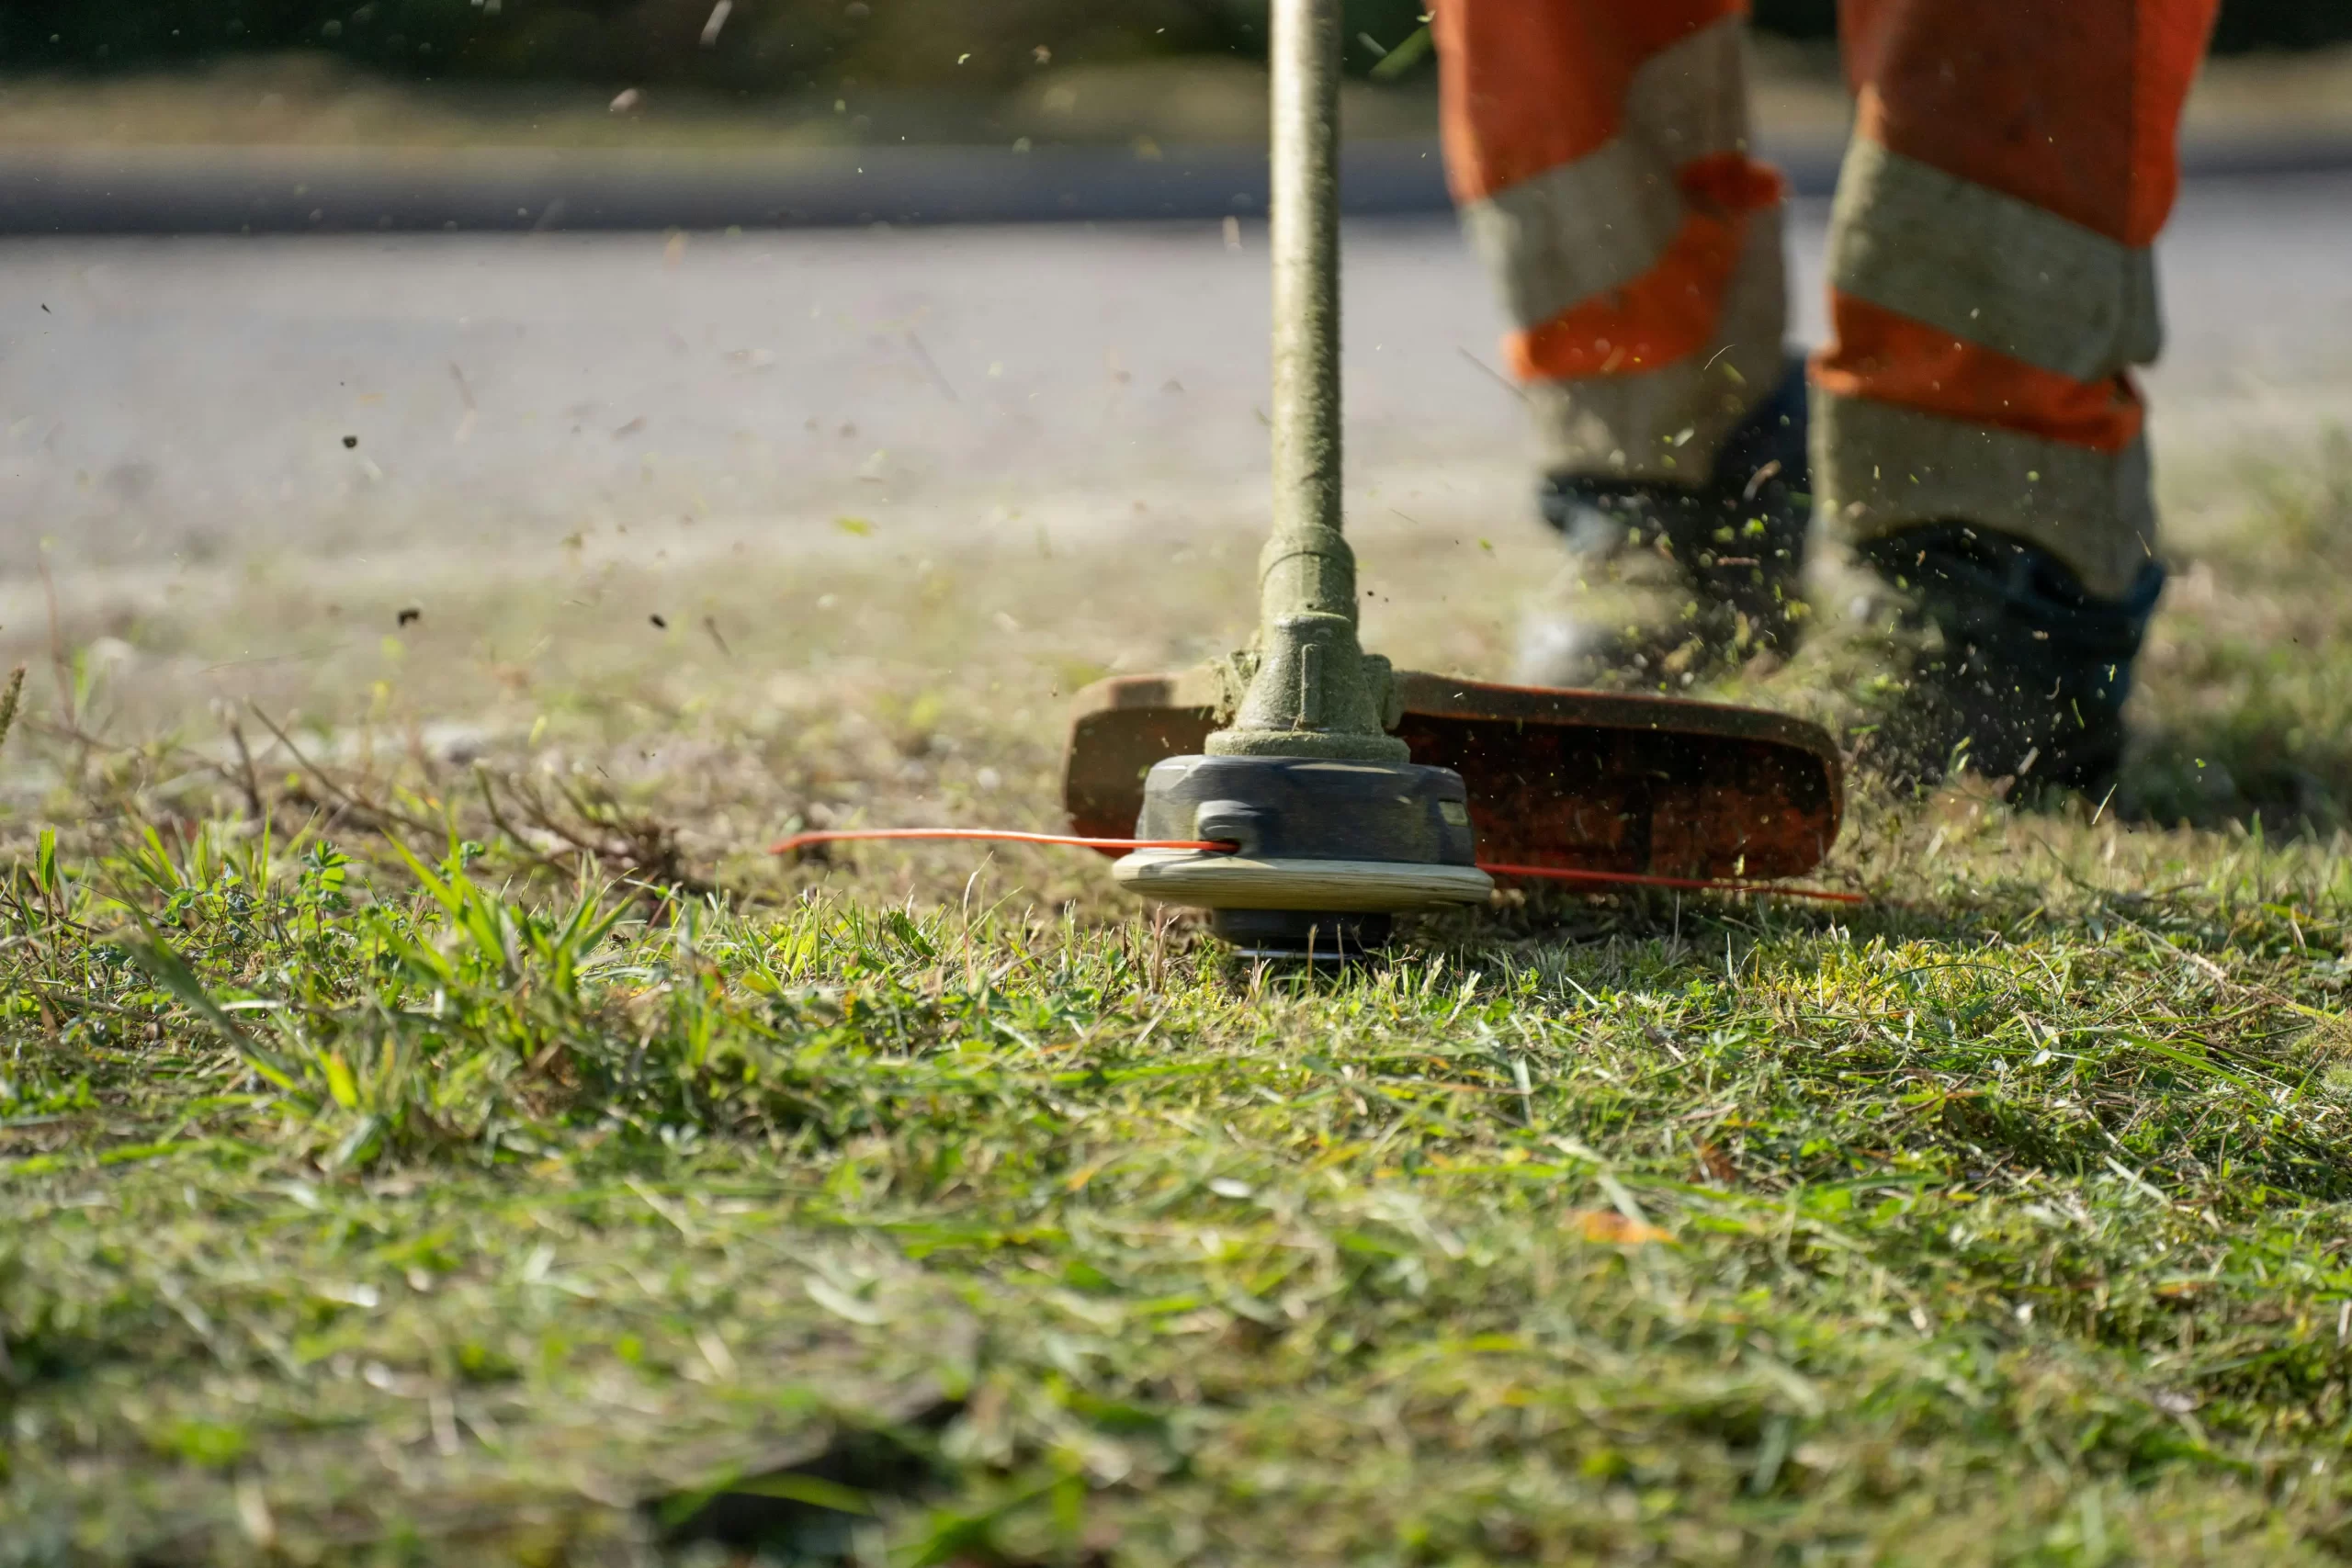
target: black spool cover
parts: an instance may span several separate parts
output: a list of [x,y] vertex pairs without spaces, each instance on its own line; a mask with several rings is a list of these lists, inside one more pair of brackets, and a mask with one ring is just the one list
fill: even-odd
[[[1419,765],[1267,757],[1189,755],[1163,760],[1149,770],[1136,836],[1148,840],[1211,840],[1235,842],[1239,854],[1252,859],[1374,861],[1469,866],[1477,859],[1464,783],[1453,770]],[[1386,942],[1394,922],[1386,914],[1250,909],[1212,909],[1212,929],[1249,954],[1341,961]]]
[[1251,858],[1392,861],[1414,863],[1469,865],[1476,862],[1464,782],[1452,770],[1427,766],[1287,758],[1198,756],[1170,757],[1150,768],[1136,834],[1145,839],[1233,840]]

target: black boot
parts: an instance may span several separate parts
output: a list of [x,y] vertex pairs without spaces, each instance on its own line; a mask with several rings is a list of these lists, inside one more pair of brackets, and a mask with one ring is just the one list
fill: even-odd
[[1539,493],[1543,514],[1565,536],[1571,557],[1557,604],[1530,619],[1522,631],[1520,677],[1535,684],[1653,687],[1687,684],[1705,665],[1766,649],[1786,650],[1791,636],[1810,511],[1804,367],[1792,356],[1781,381],[1730,436],[1703,483],[1693,487],[1582,475],[1554,475]]
[[2110,600],[2088,593],[2074,572],[2046,550],[1998,533],[1958,522],[1909,527],[1858,547],[1858,564],[1884,586],[1877,611],[1908,637],[1895,699],[1862,756],[1896,778],[1932,782],[1962,766],[1989,777],[2014,777],[2024,790],[2053,785],[2101,795],[2112,787],[2126,738],[2122,712],[2144,632],[2165,580],[2163,567],[2150,560],[2126,596]]

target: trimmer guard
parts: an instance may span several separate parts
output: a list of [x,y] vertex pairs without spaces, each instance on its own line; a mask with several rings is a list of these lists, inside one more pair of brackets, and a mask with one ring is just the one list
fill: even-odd
[[[1511,686],[1408,671],[1396,675],[1404,713],[1394,731],[1410,745],[1414,762],[1453,769],[1465,780],[1481,863],[1683,877],[1777,879],[1806,874],[1825,858],[1838,835],[1843,810],[1842,765],[1830,736],[1815,724],[1766,711],[1666,697]],[[1105,839],[1133,833],[1143,804],[1144,774],[1161,759],[1198,752],[1216,724],[1214,676],[1201,670],[1182,674],[1111,677],[1079,693],[1065,772],[1064,801],[1073,832]]]

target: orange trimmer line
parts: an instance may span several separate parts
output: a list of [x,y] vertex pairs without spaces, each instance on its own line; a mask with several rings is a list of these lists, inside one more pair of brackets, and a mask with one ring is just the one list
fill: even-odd
[[1868,895],[1789,884],[1724,879],[1681,878],[1639,874],[1601,872],[1566,868],[1481,863],[1477,868],[1493,876],[1555,880],[1602,885],[1647,886],[1683,890],[1770,894],[1850,905],[1863,905],[1871,902]]
[[[770,846],[770,853],[786,854],[820,844],[850,841],[899,840],[1000,841],[1110,851],[1166,850],[1229,853],[1239,848],[1230,840],[1150,840],[1046,834],[981,829],[916,828],[812,831],[791,836]],[[1561,881],[1600,886],[1650,886],[1678,890],[1769,894],[1851,905],[1869,904],[1867,895],[1785,884],[1676,877],[1554,867],[1480,863],[1477,868],[1492,876]]]
[[1095,838],[991,829],[917,828],[900,829],[813,831],[793,835],[769,847],[772,854],[785,854],[819,844],[861,840],[979,840],[1013,842],[1122,852],[1149,849],[1230,852],[1239,846],[1226,840],[1148,840]]

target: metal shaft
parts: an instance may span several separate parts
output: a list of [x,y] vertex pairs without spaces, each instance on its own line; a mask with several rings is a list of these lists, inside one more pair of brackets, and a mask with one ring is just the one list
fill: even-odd
[[1340,0],[1274,0],[1272,20],[1272,470],[1276,531],[1340,527],[1342,465],[1337,132],[1340,39]]
[[1261,624],[1251,677],[1230,726],[1208,738],[1211,754],[1309,756],[1403,761],[1408,749],[1383,730],[1388,677],[1385,661],[1365,660],[1358,641],[1354,559],[1341,531],[1342,475],[1338,162],[1341,0],[1272,0],[1270,47],[1272,75],[1272,425],[1273,532],[1261,561]]

